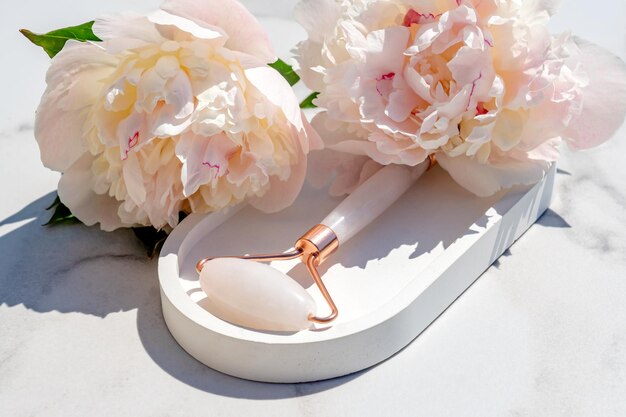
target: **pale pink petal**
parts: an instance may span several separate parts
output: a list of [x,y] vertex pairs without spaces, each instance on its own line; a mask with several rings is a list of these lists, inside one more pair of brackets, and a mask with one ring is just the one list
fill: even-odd
[[561,5],[562,0],[524,0],[524,7],[536,13],[546,12],[551,15],[555,14]]
[[554,138],[543,143],[527,153],[528,157],[531,159],[553,162],[557,160],[560,154],[560,146],[562,142],[561,138]]
[[324,77],[326,74],[326,70],[321,65],[322,55],[322,45],[318,43],[308,42],[302,42],[292,51],[296,60],[297,60],[293,67],[297,74],[301,77],[301,81],[310,89],[314,91],[321,91],[325,88]]
[[439,23],[432,23],[428,24],[420,25],[412,45],[404,52],[408,55],[416,55],[425,50],[429,48],[437,39],[441,34],[437,27]]
[[495,123],[493,126],[491,141],[500,149],[505,152],[509,151],[519,145],[525,125],[528,120],[523,112],[511,110],[504,108],[498,114]]
[[42,161],[45,166],[56,171],[64,171],[87,150],[83,140],[85,124],[91,105],[96,99],[103,88],[102,79],[113,70],[116,60],[104,52],[100,47],[91,44],[69,41],[65,47],[53,60],[46,77],[47,87],[37,111],[35,123],[35,136],[40,148]]
[[163,10],[158,10],[149,14],[147,17],[149,21],[157,25],[164,26],[174,26],[179,29],[190,34],[196,38],[203,39],[216,39],[224,37],[225,35],[222,30],[212,25],[202,24],[202,25],[197,22],[175,14],[171,14]]
[[201,185],[205,185],[217,180],[228,172],[228,160],[231,154],[237,150],[238,146],[233,143],[226,135],[220,134],[209,138],[196,135],[189,131],[182,135],[176,147],[176,154],[178,158],[183,164],[181,172],[181,179],[183,186],[183,193],[187,197],[196,192]]
[[410,34],[409,28],[399,26],[370,32],[367,37],[367,45],[368,49],[366,59],[363,68],[364,74],[374,80],[390,73],[401,73],[403,64],[405,57],[403,53],[406,49]]
[[310,40],[314,42],[322,42],[324,35],[333,35],[337,23],[341,15],[341,8],[339,3],[334,0],[303,0],[296,5],[293,12],[295,18],[304,28],[308,32]]
[[477,19],[475,10],[465,5],[462,5],[442,15],[439,21],[438,30],[440,34],[437,38],[433,40],[432,47],[433,53],[439,54],[456,44],[462,42],[469,47],[475,49],[483,49],[485,45],[482,33],[476,25]]
[[423,100],[405,85],[403,88],[395,90],[389,95],[388,104],[386,108],[385,113],[389,118],[396,122],[401,122],[407,119],[418,104]]
[[164,90],[164,98],[165,104],[157,108],[151,118],[153,121],[151,128],[152,133],[156,136],[162,137],[173,136],[180,134],[189,126],[192,121],[190,117],[194,109],[195,104],[194,95],[190,81],[184,71],[179,70],[175,76],[166,82]]
[[257,20],[244,6],[235,0],[167,0],[161,5],[162,9],[172,14],[184,17],[191,20],[218,27],[224,31],[228,37],[226,47],[235,51],[240,51],[257,57],[268,63],[276,60],[276,55],[265,32]]
[[431,92],[431,87],[424,76],[418,72],[411,66],[407,66],[404,72],[404,79],[413,92],[426,103],[430,103],[433,102],[434,98]]
[[486,197],[494,194],[502,189],[509,188],[515,185],[528,185],[536,183],[542,179],[549,168],[550,164],[544,161],[527,161],[507,160],[496,163],[482,164],[471,158],[463,155],[451,157],[442,152],[437,154],[437,161],[450,175],[458,184],[480,197]]
[[460,48],[454,57],[448,63],[448,67],[451,71],[452,77],[456,82],[462,85],[471,84],[482,78],[483,72],[488,68],[491,59],[488,53],[481,50],[473,49],[466,46]]
[[328,184],[335,175],[338,174],[338,170],[343,169],[342,175],[348,170],[347,177],[353,177],[354,181],[348,179],[348,183],[356,182],[361,165],[371,158],[364,156],[354,155],[329,149],[327,147],[340,142],[351,136],[345,129],[345,124],[340,125],[339,129],[330,129],[328,126],[328,113],[325,111],[316,114],[311,121],[311,126],[323,140],[326,147],[320,151],[313,151],[309,155],[307,179],[315,188],[321,188]]
[[95,21],[92,30],[97,37],[105,41],[109,40],[118,41],[122,39],[134,41],[128,46],[134,47],[143,45],[161,43],[164,39],[152,23],[143,15],[131,12],[125,12],[100,16]]
[[134,106],[135,110],[140,110],[148,114],[153,112],[156,107],[163,98],[163,96],[167,79],[160,76],[155,67],[144,70],[136,84],[137,91],[136,92],[137,98]]
[[331,183],[328,191],[331,196],[340,196],[351,193],[359,185],[380,169],[382,166],[368,157],[356,155],[335,151],[329,149],[325,149],[320,151],[315,151],[309,154],[307,181],[316,188],[322,188]]
[[324,142],[325,148],[340,152],[363,156],[367,156],[383,164],[394,163],[402,163],[401,156],[385,154],[379,151],[375,142],[369,140],[367,132],[357,125],[357,130],[350,131],[348,123],[341,123],[331,127],[332,117],[326,112],[321,112],[316,114],[311,123]]
[[118,123],[116,131],[116,135],[119,146],[120,156],[121,160],[126,160],[131,152],[133,152],[139,149],[142,145],[154,137],[146,125],[146,116],[144,113],[132,112],[129,116]]
[[569,147],[577,150],[590,148],[598,145],[611,138],[624,121],[626,113],[626,66],[622,60],[602,48],[581,39],[575,39],[581,51],[581,61],[584,71],[588,74],[590,82],[588,86],[583,89],[583,104],[582,113],[571,122],[565,135]]
[[296,146],[298,147],[297,162],[291,166],[291,173],[286,181],[281,180],[278,176],[271,176],[269,182],[269,189],[263,196],[250,198],[249,202],[252,206],[264,212],[269,213],[277,212],[289,206],[294,202],[302,187],[306,175],[307,167],[307,157],[303,152],[299,141],[295,141]]
[[[309,154],[309,168],[307,176],[308,181],[315,187],[320,188],[325,186],[330,182],[329,194],[336,196],[348,194],[380,169],[383,165],[373,160],[367,153],[369,148],[371,152],[376,152],[376,143],[365,140],[355,140],[355,132],[349,132],[345,123],[334,129],[329,128],[329,115],[325,112],[317,114],[312,121],[313,126],[324,140],[328,148]],[[334,150],[337,145],[340,149],[347,143],[353,147],[351,153]],[[401,159],[408,152],[400,151],[396,163],[410,163]]]
[[343,175],[339,171],[335,180],[329,189],[329,194],[333,196],[338,196],[350,194],[377,172],[384,166],[376,162],[369,158],[364,158],[359,161],[355,161],[355,167],[360,167],[360,169],[353,168],[353,172],[359,174],[355,177],[349,176],[350,170],[346,170]]
[[342,123],[338,124],[329,116],[328,111],[323,111],[316,114],[311,121],[311,127],[319,136],[323,142],[324,147],[329,147],[348,139],[354,138],[357,135],[348,131],[347,127],[347,123]]
[[84,153],[88,150],[82,139],[83,135],[83,124],[87,116],[87,111],[64,111],[55,106],[58,94],[50,93],[43,97],[36,115],[35,128],[35,136],[39,145],[43,165],[50,169],[62,172]]
[[133,225],[123,223],[117,215],[120,202],[109,196],[97,194],[92,191],[92,186],[94,179],[91,168],[94,158],[89,154],[85,154],[66,170],[59,181],[58,188],[58,193],[61,200],[81,222],[88,226],[92,226],[99,222],[102,230],[111,231],[121,227],[128,227]]
[[328,148],[336,151],[345,152],[357,155],[367,156],[382,164],[399,163],[403,163],[397,154],[386,154],[378,150],[375,142],[359,140],[347,140],[328,147]]
[[300,135],[301,140],[300,142],[304,152],[307,154],[311,151],[324,149],[324,142],[319,134],[308,121],[303,113],[302,118],[305,131],[305,135]]
[[[369,135],[369,140],[375,143],[377,150],[383,154],[388,155],[395,155],[394,159],[389,162],[412,166],[416,166],[425,160],[428,156],[428,152],[412,140],[407,138],[393,138],[388,135],[379,133],[373,133]],[[382,163],[386,160],[377,158],[375,159]]]
[[302,114],[298,101],[291,87],[283,77],[274,69],[264,65],[262,66],[255,66],[249,67],[244,70],[247,80],[258,90],[273,104],[281,108],[287,120],[299,130],[303,130]]
[[[122,173],[129,198],[138,206],[141,206],[146,200],[147,192],[144,183],[144,171],[136,153],[135,152],[131,152],[123,163]],[[146,179],[150,182],[149,178]]]

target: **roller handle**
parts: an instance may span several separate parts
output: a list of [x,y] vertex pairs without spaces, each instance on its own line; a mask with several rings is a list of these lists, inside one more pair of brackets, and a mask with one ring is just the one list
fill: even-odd
[[340,244],[344,244],[352,237],[373,221],[403,195],[408,189],[428,168],[430,162],[426,161],[416,167],[411,167],[393,164],[385,166],[362,184],[339,204],[321,223],[334,231]]

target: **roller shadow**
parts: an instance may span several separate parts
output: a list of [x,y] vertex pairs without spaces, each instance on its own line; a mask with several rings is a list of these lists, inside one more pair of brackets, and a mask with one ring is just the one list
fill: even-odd
[[[409,259],[414,259],[440,246],[446,249],[459,238],[476,232],[470,229],[473,224],[485,228],[489,216],[483,216],[486,210],[499,199],[502,193],[486,198],[480,198],[463,189],[449,178],[439,166],[424,174],[418,182],[377,220],[358,234],[344,246],[333,261],[341,264],[345,267],[356,267],[364,269],[369,261],[384,258],[392,251],[402,246],[410,246],[415,247]],[[438,221],[422,221],[426,218],[446,219],[445,225]],[[407,213],[412,213],[414,217],[407,218]]]

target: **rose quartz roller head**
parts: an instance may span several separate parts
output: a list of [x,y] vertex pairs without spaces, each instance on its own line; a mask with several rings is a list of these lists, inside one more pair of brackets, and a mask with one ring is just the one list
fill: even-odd
[[[280,254],[206,258],[199,261],[196,268],[200,275],[200,283],[209,300],[209,310],[216,316],[234,324],[260,330],[281,331],[295,331],[307,329],[314,323],[330,323],[338,316],[338,309],[323,282],[316,268],[343,244],[379,216],[401,196],[419,176],[434,163],[434,157],[414,168],[398,165],[385,166],[361,185],[338,205],[322,222],[309,230],[296,241],[293,250]],[[287,275],[261,262],[295,259],[300,258],[307,268],[330,308],[330,314],[323,316],[317,315],[315,302],[305,289]]]

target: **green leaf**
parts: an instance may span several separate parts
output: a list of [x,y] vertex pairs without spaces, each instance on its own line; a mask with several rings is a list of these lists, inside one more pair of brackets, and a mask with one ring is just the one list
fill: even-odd
[[[136,227],[132,228],[134,234],[141,242],[147,251],[147,255],[149,258],[153,258],[159,254],[162,247],[169,234],[169,233],[162,229],[158,230],[152,226],[148,226],[144,227]],[[187,215],[187,214],[181,211],[179,214],[179,222],[183,220]]]
[[92,27],[95,21],[91,21],[80,25],[55,30],[44,34],[36,34],[26,29],[22,29],[19,31],[34,44],[42,47],[48,55],[52,58],[63,48],[67,40],[90,41],[101,41],[93,32]]
[[43,225],[45,226],[51,226],[63,224],[74,224],[81,223],[71,212],[68,207],[63,204],[57,194],[53,203],[45,210],[53,210],[53,213],[51,217],[48,222]]
[[300,103],[300,108],[304,109],[311,108],[315,108],[318,106],[313,103],[313,100],[317,98],[319,94],[319,92],[313,92]]
[[136,227],[132,228],[134,234],[141,242],[145,248],[147,252],[148,257],[152,258],[158,254],[164,243],[168,235],[168,233],[163,230],[158,230],[150,226],[145,227]]
[[287,81],[292,87],[294,85],[301,79],[291,66],[286,63],[279,58],[278,60],[268,65],[273,68],[279,72]]
[[[162,229],[157,229],[152,226],[144,227],[133,227],[132,231],[146,249],[148,257],[153,258],[158,255],[169,233]],[[72,214],[68,207],[63,204],[57,194],[52,204],[45,210],[54,210],[53,214],[49,221],[43,226],[51,226],[65,224],[76,224],[82,222]],[[179,214],[179,223],[188,215],[181,211]]]
[[45,210],[50,210],[53,208],[54,208],[60,204],[61,204],[60,198],[59,198],[58,194],[55,194],[55,198],[53,202],[47,207],[46,208]]

